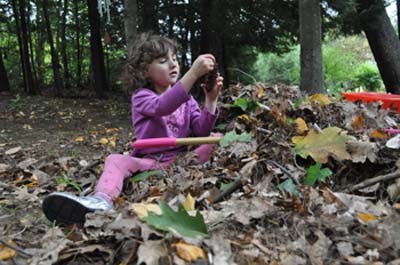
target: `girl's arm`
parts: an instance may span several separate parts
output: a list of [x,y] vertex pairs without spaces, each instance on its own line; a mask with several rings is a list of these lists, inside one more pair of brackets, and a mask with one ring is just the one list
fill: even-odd
[[190,99],[190,97],[179,80],[173,87],[169,89],[161,95],[159,95],[148,89],[144,89],[140,90],[132,96],[132,106],[135,111],[143,114],[149,116],[163,116],[171,114],[174,111],[183,103]]
[[204,54],[197,57],[197,58],[187,73],[180,80],[182,84],[186,91],[188,93],[198,78],[202,77],[204,75],[213,69],[215,64],[215,59],[213,55],[209,54]]

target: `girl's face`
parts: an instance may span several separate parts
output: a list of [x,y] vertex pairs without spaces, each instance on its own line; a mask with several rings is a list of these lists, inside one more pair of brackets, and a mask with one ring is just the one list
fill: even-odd
[[154,84],[156,92],[160,94],[164,92],[172,85],[177,82],[180,72],[180,68],[175,54],[169,51],[167,55],[156,59],[149,65],[145,76],[151,78]]

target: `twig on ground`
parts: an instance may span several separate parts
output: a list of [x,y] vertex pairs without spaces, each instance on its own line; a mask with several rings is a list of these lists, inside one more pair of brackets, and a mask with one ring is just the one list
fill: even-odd
[[0,239],[0,243],[7,247],[12,249],[16,251],[20,256],[24,258],[28,258],[32,257],[32,255],[28,253],[27,253],[22,249],[17,246],[14,245],[9,243],[6,241],[2,239]]
[[244,184],[241,176],[238,176],[236,179],[229,188],[217,195],[211,202],[211,204],[217,203],[223,200],[223,198],[231,194],[243,186],[243,184]]
[[292,179],[296,182],[297,185],[301,185],[300,184],[297,178],[295,178],[291,172],[281,165],[275,161],[271,160],[267,160],[279,168]]
[[400,170],[396,170],[395,172],[387,174],[388,175],[382,175],[372,178],[366,180],[349,188],[345,189],[346,192],[350,192],[363,188],[370,186],[378,182],[385,181],[398,178],[400,177]]

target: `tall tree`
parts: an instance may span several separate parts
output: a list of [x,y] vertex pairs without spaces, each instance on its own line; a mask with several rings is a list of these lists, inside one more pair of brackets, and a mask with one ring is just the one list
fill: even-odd
[[396,0],[396,5],[397,11],[396,9],[397,17],[397,27],[398,37],[400,40],[400,0]]
[[323,64],[322,57],[322,44],[321,21],[320,0],[299,0],[300,39],[300,50],[301,76],[300,89],[308,93],[324,92]]
[[25,63],[23,51],[22,38],[20,22],[20,18],[18,9],[17,4],[17,0],[12,0],[12,6],[14,17],[16,24],[16,29],[18,44],[20,59],[22,71],[23,82],[24,86],[24,90],[26,91],[27,83],[27,79],[25,69]]
[[37,94],[34,85],[33,78],[29,56],[28,41],[27,27],[26,20],[25,4],[25,0],[19,0],[19,10],[21,30],[22,36],[21,40],[22,44],[23,66],[25,74],[26,80],[26,86],[24,91],[31,95]]
[[61,50],[62,58],[64,73],[64,83],[66,88],[70,87],[69,78],[70,74],[69,73],[68,59],[67,52],[66,30],[67,20],[68,6],[69,2],[68,0],[64,0],[63,7],[63,12],[61,26]]
[[6,70],[4,64],[2,56],[2,52],[0,49],[0,92],[3,91],[9,91],[10,89],[9,81],[8,79]]
[[152,31],[158,33],[160,29],[159,27],[158,16],[157,14],[158,10],[158,0],[144,0],[142,4],[142,18],[141,31]]
[[124,0],[124,8],[125,6],[124,15],[125,34],[127,50],[129,52],[131,49],[134,43],[137,33],[137,2],[136,0]]
[[102,45],[101,41],[100,28],[100,17],[98,12],[98,8],[97,1],[93,0],[87,0],[88,9],[89,11],[90,33],[91,63],[93,74],[95,89],[97,97],[102,98],[104,97],[104,94],[107,89],[106,74],[104,60],[104,54]]
[[357,5],[356,8],[360,18],[362,27],[366,35],[368,42],[378,66],[379,70],[387,92],[396,94],[400,94],[400,43],[397,37],[394,29],[386,12],[384,4],[382,0],[356,0]]
[[54,96],[60,96],[63,90],[63,85],[61,80],[60,71],[60,66],[59,61],[58,54],[54,46],[54,43],[50,24],[50,20],[48,11],[47,6],[48,8],[48,2],[47,0],[43,0],[43,11],[45,19],[46,26],[48,39],[50,47],[52,65],[53,71],[54,83],[53,92],[52,90]]
[[80,40],[80,24],[79,5],[79,0],[74,0],[74,15],[75,19],[76,35],[76,84],[77,88],[79,88],[81,84],[82,66],[82,56]]

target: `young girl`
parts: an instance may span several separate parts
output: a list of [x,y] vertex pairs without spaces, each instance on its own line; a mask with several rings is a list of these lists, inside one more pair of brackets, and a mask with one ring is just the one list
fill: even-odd
[[[218,75],[215,86],[209,91],[202,85],[206,96],[204,110],[200,110],[198,104],[189,92],[196,81],[214,68],[216,63],[214,56],[210,54],[204,54],[199,56],[185,75],[179,81],[180,69],[176,56],[177,46],[173,40],[156,35],[142,34],[136,44],[129,53],[128,60],[124,76],[126,85],[134,89],[132,99],[132,120],[135,133],[137,139],[164,137],[208,136],[213,129],[218,116],[217,103],[217,98],[223,84],[223,78]],[[113,199],[121,193],[124,179],[139,171],[166,168],[172,164],[177,153],[185,150],[185,147],[158,147],[135,150],[129,155],[113,154],[107,157],[103,172],[96,187],[94,195],[79,197],[70,194],[57,192],[46,197],[43,202],[43,210],[47,218],[58,223],[84,223],[86,213],[98,210],[108,210],[113,208],[112,203]],[[202,145],[193,151],[197,156],[198,163],[205,163],[209,158],[213,149],[213,144]]]

